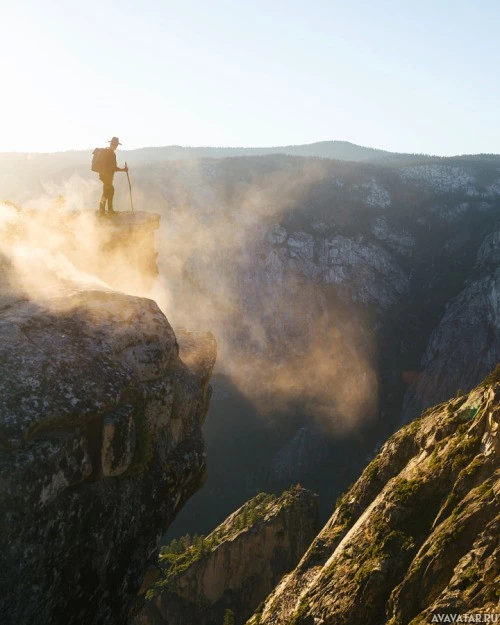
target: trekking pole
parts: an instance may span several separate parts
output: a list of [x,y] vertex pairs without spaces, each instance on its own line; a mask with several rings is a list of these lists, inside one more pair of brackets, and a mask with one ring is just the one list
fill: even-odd
[[130,198],[131,202],[132,212],[135,212],[134,209],[132,195],[131,185],[130,178],[128,172],[128,167],[126,162],[125,161],[125,166],[127,169],[126,174],[127,172],[128,186],[129,184]]

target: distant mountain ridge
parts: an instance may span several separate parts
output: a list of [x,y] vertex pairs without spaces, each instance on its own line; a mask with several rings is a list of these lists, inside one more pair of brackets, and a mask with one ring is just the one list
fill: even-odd
[[[325,158],[358,162],[385,162],[393,165],[398,163],[405,164],[410,161],[452,158],[460,155],[445,157],[433,155],[391,152],[386,150],[362,146],[346,141],[328,140],[307,144],[267,147],[239,147],[185,146],[175,145],[139,148],[130,150],[122,149],[119,152],[123,159],[133,164],[157,163],[162,161],[238,157],[275,155],[279,154],[291,156]],[[64,158],[71,165],[87,162],[91,149],[85,150],[65,151],[45,153],[15,152],[0,152],[0,164],[7,162],[23,162],[28,156],[31,161],[57,161]],[[466,155],[468,159],[481,155]]]
[[261,156],[279,154],[294,156],[330,158],[341,160],[366,161],[377,160],[393,154],[383,150],[356,145],[345,141],[322,141],[309,144],[268,147],[188,147],[180,146],[148,147],[130,151],[135,155],[155,160],[171,159],[176,160],[195,158],[223,158],[241,156]]
[[[346,141],[329,140],[306,144],[291,145],[281,146],[243,147],[208,146],[184,146],[178,145],[156,146],[148,146],[131,150],[121,149],[119,153],[123,153],[148,156],[158,160],[165,158],[173,160],[191,158],[221,158],[235,156],[252,156],[276,154],[281,154],[301,156],[314,156],[344,160],[370,160],[388,155],[397,154],[384,150],[357,145]],[[83,153],[87,154],[88,150],[69,150],[53,152],[0,152],[0,156],[6,156],[15,157],[29,154],[33,157],[39,156],[74,155]]]
[[[380,166],[391,168],[439,164],[458,165],[464,162],[478,161],[478,167],[487,162],[500,167],[500,154],[459,155],[446,157],[421,154],[399,153],[361,146],[345,141],[332,140],[308,144],[270,147],[190,147],[173,145],[169,146],[147,147],[129,150],[121,149],[117,152],[118,164],[126,163],[136,172],[138,168],[148,169],[173,166],[177,163],[192,162],[209,164],[228,159],[235,163],[239,159],[261,159],[261,166],[270,166],[269,160],[317,159],[344,162],[357,163],[361,166]],[[74,150],[48,153],[26,152],[0,152],[0,198],[23,203],[29,194],[29,190],[38,187],[40,195],[45,193],[47,183],[51,181],[59,183],[73,175],[89,177],[93,146],[86,150]]]

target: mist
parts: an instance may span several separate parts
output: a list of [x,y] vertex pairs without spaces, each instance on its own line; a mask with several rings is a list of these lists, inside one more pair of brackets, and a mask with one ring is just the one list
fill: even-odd
[[[133,271],[142,264],[115,247],[111,256],[108,245],[111,228],[89,209],[97,206],[101,188],[99,181],[77,170],[64,177],[44,181],[41,189],[21,188],[11,198],[22,206],[0,205],[1,253],[8,268],[9,284],[24,296],[53,305],[52,295],[73,289],[117,289],[132,295],[154,298],[173,326],[214,333],[218,343],[217,371],[230,377],[263,416],[285,414],[298,410],[332,434],[349,430],[375,414],[377,403],[377,381],[373,365],[374,351],[369,319],[360,311],[337,300],[331,286],[327,289],[306,265],[287,254],[283,244],[287,234],[280,222],[303,204],[308,190],[328,175],[323,161],[286,160],[276,166],[274,160],[261,159],[262,165],[249,171],[244,159],[227,159],[225,176],[220,176],[216,161],[189,161],[144,167],[130,172],[136,210],[161,214],[161,220],[155,243],[158,254],[159,276],[152,288],[145,288],[139,271]],[[131,210],[125,175],[115,174],[115,205],[118,210]]]

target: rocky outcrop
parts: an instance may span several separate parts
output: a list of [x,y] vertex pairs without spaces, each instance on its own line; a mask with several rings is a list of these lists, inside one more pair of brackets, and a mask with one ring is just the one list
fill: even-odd
[[131,606],[152,581],[148,566],[155,562],[160,539],[182,505],[204,483],[205,457],[201,428],[210,397],[209,379],[215,358],[215,341],[211,335],[181,335],[178,342],[168,322],[154,301],[105,290],[80,290],[73,287],[36,303],[17,294],[1,300],[0,317],[0,611],[5,625],[37,625],[74,624],[99,625],[124,623]]
[[500,395],[500,367],[484,384],[465,395],[435,407],[391,437],[352,488],[339,500],[332,516],[292,573],[285,577],[266,601],[263,609],[248,621],[249,625],[346,625],[350,623],[401,625],[429,623],[435,614],[500,614],[500,608]]
[[[275,242],[272,248],[261,252],[268,255],[268,268],[283,275],[291,271],[306,278],[320,281],[325,285],[335,285],[339,296],[348,301],[357,301],[387,309],[408,291],[408,279],[395,258],[390,252],[376,242],[368,241],[363,237],[329,236],[319,233],[312,235],[302,231],[288,232],[280,225],[268,239]],[[393,244],[392,248],[399,252],[401,247]],[[411,238],[406,244],[411,247]]]
[[496,269],[492,274],[481,278],[469,284],[447,308],[439,324],[432,334],[422,360],[422,369],[415,382],[406,394],[403,406],[403,419],[407,422],[425,408],[437,402],[444,400],[458,390],[468,391],[495,366],[500,354],[500,269]]
[[317,496],[298,486],[277,497],[260,494],[231,515],[206,538],[197,539],[193,545],[180,552],[172,552],[172,548],[165,548],[160,556],[159,564],[163,571],[159,580],[151,592],[143,610],[133,621],[133,625],[180,625],[187,623],[202,625],[221,625],[226,610],[233,610],[236,625],[242,624],[285,574],[295,566],[309,545],[317,531],[318,513]]
[[486,236],[478,250],[472,278],[466,282],[465,287],[447,306],[437,326],[432,332],[421,362],[422,370],[405,396],[402,413],[404,421],[408,421],[430,405],[445,400],[459,389],[469,391],[493,368],[500,358],[500,275],[498,247],[497,243],[500,237],[500,231],[498,227]]

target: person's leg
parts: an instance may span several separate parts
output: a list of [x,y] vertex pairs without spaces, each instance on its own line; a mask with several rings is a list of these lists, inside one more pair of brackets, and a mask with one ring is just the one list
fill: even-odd
[[105,213],[106,201],[108,206],[108,214],[114,214],[113,207],[114,188],[112,183],[113,181],[112,177],[100,176],[103,183],[103,191],[100,204],[100,214],[104,215]]
[[100,216],[103,216],[105,213],[105,209],[107,197],[106,190],[106,183],[105,181],[102,177],[100,178],[103,183],[103,188],[101,198],[100,200],[99,211]]
[[107,200],[108,198],[108,214],[112,214],[115,212],[113,208],[114,188],[113,184],[111,182],[108,187]]

